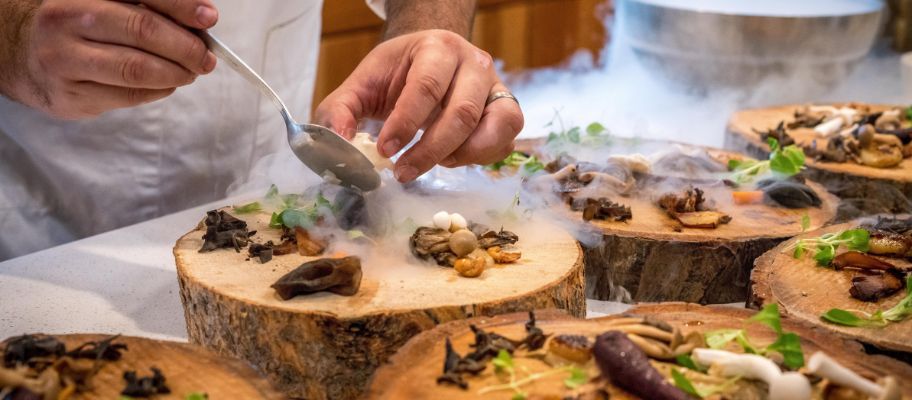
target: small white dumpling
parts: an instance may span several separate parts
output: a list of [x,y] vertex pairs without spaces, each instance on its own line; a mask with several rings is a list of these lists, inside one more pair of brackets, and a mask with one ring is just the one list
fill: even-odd
[[391,160],[380,155],[377,149],[377,145],[369,133],[363,132],[358,132],[350,142],[373,163],[377,171],[381,171],[385,169],[393,170],[393,164]]

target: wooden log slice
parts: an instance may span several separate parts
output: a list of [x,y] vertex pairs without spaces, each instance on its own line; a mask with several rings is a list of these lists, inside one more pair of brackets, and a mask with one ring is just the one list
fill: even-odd
[[[464,355],[475,340],[468,324],[509,337],[524,337],[524,325],[528,318],[526,312],[487,318],[476,318],[444,324],[432,330],[421,333],[404,346],[376,373],[365,398],[386,400],[415,399],[510,399],[513,393],[506,391],[477,395],[478,385],[473,389],[471,379],[469,389],[465,391],[450,385],[437,385],[435,379],[441,374],[445,352],[445,339],[450,338],[456,351]],[[843,365],[870,379],[890,374],[898,379],[907,397],[912,397],[912,366],[884,356],[866,354],[857,342],[849,341],[789,318],[783,318],[782,326],[785,331],[798,333],[806,357],[818,351],[823,351]],[[682,329],[683,334],[693,331],[705,332],[718,329],[745,328],[750,339],[758,343],[772,343],[776,338],[776,334],[763,325],[744,322],[754,311],[736,308],[679,303],[661,303],[635,307],[624,314],[653,317]],[[611,316],[586,320],[576,319],[552,310],[536,312],[536,325],[546,333],[562,333],[595,336],[608,330],[606,323],[621,316]],[[529,393],[553,393],[555,387],[561,388],[564,375],[552,379],[542,379],[522,388]],[[610,394],[612,399],[633,399],[630,394],[612,386]]]
[[[808,255],[797,259],[786,248],[801,238],[818,237],[825,233],[836,232],[857,227],[859,223],[852,222],[831,226],[804,234],[784,242],[758,259],[751,280],[751,295],[748,305],[757,309],[768,303],[778,302],[780,311],[793,319],[817,326],[823,330],[837,333],[875,346],[881,349],[912,353],[912,320],[894,323],[882,328],[859,328],[842,326],[826,323],[820,319],[821,315],[833,308],[848,310],[858,310],[869,313],[888,309],[900,301],[905,295],[904,290],[875,303],[865,302],[852,298],[848,292],[851,285],[851,273],[816,266],[816,262]],[[912,263],[897,259],[883,258],[899,268],[912,269]],[[839,249],[837,255],[845,250]]]
[[[171,391],[169,395],[157,395],[154,399],[169,400],[183,400],[189,393],[200,392],[207,393],[210,399],[285,399],[283,395],[271,387],[267,380],[261,376],[248,364],[242,361],[217,355],[200,347],[185,343],[124,336],[114,342],[128,345],[128,350],[122,352],[122,359],[106,363],[91,380],[92,388],[71,398],[75,400],[84,399],[118,399],[126,384],[123,375],[125,371],[134,370],[138,376],[152,376],[150,368],[155,367],[161,370]],[[105,339],[109,335],[85,334],[53,335],[65,344],[68,351],[88,341],[97,341]]]
[[[729,188],[721,188],[712,192],[724,198],[717,203],[719,210],[731,216],[732,221],[713,229],[683,228],[655,204],[655,199],[635,196],[611,198],[616,202],[631,207],[633,218],[625,222],[594,220],[589,222],[603,232],[603,241],[596,246],[585,248],[587,297],[600,300],[651,302],[666,301],[684,301],[704,304],[742,302],[746,300],[751,270],[755,259],[780,242],[803,231],[801,220],[806,214],[810,219],[809,230],[826,225],[835,218],[838,199],[814,182],[808,182],[824,203],[820,208],[790,209],[759,204],[735,205],[730,202]],[[709,148],[709,155],[725,163],[732,158],[744,158],[740,154]],[[516,147],[533,153],[542,145],[540,141],[520,141]],[[683,144],[677,142],[645,142],[653,149]],[[571,219],[582,221],[582,212],[571,212],[567,206],[566,211]],[[686,183],[674,187],[679,193],[688,187]],[[613,153],[610,148],[604,156]]]
[[[247,254],[226,250],[200,254],[202,230],[194,230],[180,239],[174,250],[189,336],[192,342],[249,361],[288,396],[312,399],[348,399],[358,397],[374,370],[411,337],[444,322],[483,315],[492,315],[534,308],[550,307],[563,309],[574,315],[583,316],[585,312],[581,248],[569,234],[556,228],[552,233],[535,238],[522,238],[517,244],[524,253],[519,263],[488,268],[480,278],[459,278],[453,269],[421,264],[385,265],[362,259],[363,276],[359,292],[351,298],[323,292],[281,301],[270,286],[280,277],[309,259],[295,254],[274,257],[268,264],[245,260]],[[279,230],[268,229],[269,214],[243,215],[251,230],[257,230],[256,242],[279,241]],[[409,251],[403,242],[402,252]]]
[[[912,158],[906,158],[895,168],[876,168],[857,164],[852,162],[840,163],[813,160],[809,158],[807,162],[807,168],[803,173],[808,179],[822,184],[842,200],[838,220],[843,221],[865,214],[884,213],[905,213],[912,212]],[[768,157],[769,147],[755,130],[763,131],[776,126],[779,122],[792,120],[794,111],[802,105],[788,105],[761,109],[750,109],[736,112],[728,123],[724,147],[760,158]],[[800,145],[807,144],[818,138],[818,145],[825,146],[825,141],[820,140],[811,128],[789,129],[788,134]],[[871,105],[872,112],[894,108],[886,105]]]

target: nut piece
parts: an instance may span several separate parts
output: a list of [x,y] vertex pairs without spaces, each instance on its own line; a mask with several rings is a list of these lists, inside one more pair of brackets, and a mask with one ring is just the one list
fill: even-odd
[[451,221],[450,214],[445,211],[440,211],[433,216],[433,222],[435,227],[446,230],[449,230],[451,226]]
[[460,276],[472,278],[480,276],[484,270],[485,262],[484,258],[460,258],[454,263],[454,267]]
[[478,243],[476,235],[470,231],[465,229],[461,229],[456,231],[450,236],[449,245],[450,250],[459,257],[464,257],[475,250],[478,246]]
[[517,261],[521,258],[521,251],[516,246],[508,245],[501,246],[494,246],[487,249],[487,253],[493,258],[496,263],[502,264],[513,263]]

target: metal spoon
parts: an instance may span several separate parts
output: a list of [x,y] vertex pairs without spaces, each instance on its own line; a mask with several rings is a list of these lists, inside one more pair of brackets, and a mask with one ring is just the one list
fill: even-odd
[[366,192],[376,189],[380,184],[380,178],[371,161],[346,139],[326,127],[313,124],[299,124],[290,115],[286,106],[273,89],[247,64],[219,40],[205,31],[197,31],[198,34],[210,50],[255,86],[277,106],[286,124],[288,142],[294,154],[309,168],[322,177],[329,171],[344,185],[356,187]]

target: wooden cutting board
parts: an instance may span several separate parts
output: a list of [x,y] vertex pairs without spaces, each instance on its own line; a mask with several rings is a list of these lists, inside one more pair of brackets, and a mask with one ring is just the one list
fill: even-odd
[[[161,370],[166,379],[166,384],[171,390],[171,394],[154,396],[158,400],[183,400],[189,393],[200,392],[207,393],[210,399],[253,399],[276,400],[285,398],[248,364],[240,360],[224,357],[190,344],[133,337],[120,337],[114,342],[126,344],[129,348],[123,352],[120,360],[106,363],[92,379],[92,389],[74,396],[73,399],[118,399],[125,386],[124,371],[134,370],[140,377],[153,375],[150,368],[155,367]],[[70,350],[88,341],[98,341],[108,338],[108,335],[88,334],[70,334],[66,335],[54,335]]]
[[[569,234],[556,228],[551,234],[535,238],[522,238],[517,244],[524,254],[519,262],[486,270],[480,278],[459,278],[453,269],[424,264],[386,265],[362,259],[363,277],[359,293],[350,297],[321,293],[281,301],[270,287],[278,278],[311,258],[294,255],[275,256],[268,264],[245,260],[246,254],[224,249],[209,253],[200,253],[202,230],[193,230],[178,241],[174,249],[182,298],[191,342],[247,360],[266,375],[281,390],[289,396],[311,399],[344,399],[357,397],[375,369],[412,336],[445,322],[483,315],[492,315],[534,308],[551,307],[564,309],[576,316],[585,315],[581,248]],[[268,228],[269,214],[242,215],[250,230],[258,230],[255,241],[278,240],[280,231]],[[408,252],[407,244],[402,243],[402,252]]]
[[[803,231],[802,218],[808,215],[811,230],[826,225],[835,217],[838,200],[816,183],[809,182],[824,204],[820,208],[790,209],[759,204],[743,205],[720,205],[719,209],[733,217],[731,221],[714,229],[675,228],[679,225],[655,204],[655,199],[632,196],[610,199],[631,207],[633,218],[624,222],[594,220],[589,223],[603,233],[603,241],[597,245],[585,248],[587,297],[600,300],[669,301],[685,301],[706,304],[740,302],[747,300],[750,273],[755,259],[780,242]],[[730,159],[745,158],[741,154],[709,148],[710,156],[725,163]],[[516,149],[535,154],[543,143],[541,139],[519,141]],[[681,143],[648,141],[651,150],[681,145]],[[571,212],[568,206],[559,205],[572,220],[582,221],[582,212]],[[638,150],[634,148],[618,154],[629,154]],[[678,191],[684,191],[688,186],[682,183]],[[613,153],[607,148],[604,159]],[[726,197],[728,188],[720,192]]]
[[[801,235],[784,242],[758,259],[752,277],[750,305],[756,308],[775,302],[779,304],[781,312],[793,319],[815,326],[824,331],[855,339],[888,350],[912,352],[912,320],[889,324],[883,328],[864,328],[846,327],[823,322],[819,317],[830,309],[858,310],[870,313],[890,308],[906,296],[903,290],[876,303],[861,301],[850,297],[851,275],[847,272],[837,272],[829,268],[818,267],[809,255],[796,260],[787,248],[801,238],[818,237],[826,233],[856,228],[859,224],[852,222],[827,227]],[[908,261],[884,258],[895,266],[911,266]],[[837,254],[846,250],[840,249]]]
[[[803,173],[808,179],[820,183],[843,200],[839,219],[844,220],[862,213],[868,214],[879,213],[905,213],[912,212],[912,158],[906,158],[895,168],[877,168],[851,163],[837,163],[808,159],[807,168]],[[769,147],[755,130],[764,131],[777,126],[779,122],[792,120],[794,111],[803,105],[786,105],[775,107],[743,110],[735,113],[728,123],[724,147],[762,158],[768,157]],[[798,144],[807,144],[817,138],[817,134],[810,128],[801,128],[787,131]],[[873,111],[886,110],[895,107],[886,105],[870,105]],[[825,141],[818,140],[818,145],[825,145]]]
[[[524,325],[528,319],[526,312],[487,318],[477,318],[445,324],[417,336],[404,346],[375,375],[365,397],[371,399],[395,400],[414,399],[511,399],[512,393],[508,391],[490,393],[480,397],[472,387],[465,391],[451,385],[437,385],[435,379],[441,374],[445,353],[445,339],[450,338],[456,351],[463,355],[475,339],[468,325],[473,324],[487,331],[498,333],[507,337],[525,337]],[[782,318],[783,330],[799,334],[806,358],[817,351],[823,351],[843,365],[870,379],[891,373],[901,383],[906,396],[912,397],[912,366],[887,357],[865,354],[859,344],[808,326],[789,318]],[[752,341],[763,344],[775,342],[775,333],[761,324],[746,323],[746,319],[753,315],[753,310],[716,306],[704,306],[682,303],[660,303],[637,306],[624,315],[649,316],[681,328],[683,334],[693,331],[704,332],[719,329],[744,328]],[[563,333],[595,336],[608,330],[607,322],[622,316],[612,316],[586,320],[577,319],[552,310],[536,312],[536,325],[546,333]],[[530,393],[544,392],[562,385],[563,376],[558,376],[556,382],[544,380],[522,387]],[[618,389],[611,392],[612,399],[632,399],[631,395]]]

